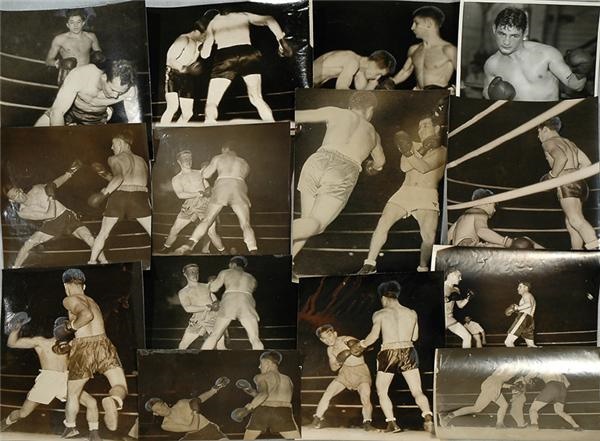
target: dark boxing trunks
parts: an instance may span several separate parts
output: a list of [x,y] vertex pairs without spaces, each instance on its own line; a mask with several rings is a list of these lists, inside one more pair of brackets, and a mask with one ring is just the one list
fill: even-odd
[[209,423],[199,431],[189,432],[181,438],[180,437],[179,441],[190,440],[218,440],[227,438],[225,434],[222,433],[217,425],[213,423]]
[[566,198],[578,198],[583,202],[587,200],[589,194],[589,190],[588,186],[585,181],[576,181],[568,184],[563,185],[557,188],[557,192],[559,200]]
[[166,72],[166,76],[165,80],[166,92],[169,93],[173,92],[178,94],[179,97],[188,98],[194,98],[194,85],[193,76],[188,74],[178,72],[167,65]]
[[44,221],[40,229],[40,232],[53,236],[69,235],[79,228],[83,226],[76,214],[70,210],[66,210],[56,218]]
[[79,108],[74,105],[72,105],[70,109],[66,112],[64,116],[64,120],[66,125],[89,125],[106,124],[108,120],[108,113],[106,109],[102,111],[96,112],[85,111]]
[[71,342],[71,347],[68,364],[68,380],[76,380],[88,378],[93,378],[94,373],[98,373],[102,374],[108,370],[114,368],[122,367],[122,366],[115,347],[105,334],[95,336],[76,338]]
[[432,84],[433,85],[428,85],[423,87],[423,90],[446,90],[447,88],[448,87],[436,85]]
[[515,320],[509,329],[508,333],[516,336],[520,336],[525,339],[534,340],[534,320],[532,316],[524,313],[520,313]]
[[121,219],[137,219],[147,217],[151,215],[151,210],[148,199],[148,192],[136,191],[130,192],[117,190],[109,196],[107,204],[103,215],[106,217],[115,217]]
[[214,59],[211,74],[211,78],[224,78],[232,80],[237,76],[244,76],[261,73],[261,52],[250,45],[238,45],[217,50]]
[[260,406],[253,411],[246,430],[252,430],[264,432],[270,431],[272,434],[284,432],[289,432],[298,430],[296,423],[295,423],[291,407],[282,407]]
[[564,404],[566,400],[567,390],[566,386],[562,382],[554,381],[549,381],[545,386],[539,394],[534,401],[537,401],[545,403],[560,403]]
[[391,373],[399,373],[410,370],[419,368],[419,362],[418,355],[414,347],[406,347],[408,348],[389,349],[381,350],[377,356],[377,370],[382,372]]

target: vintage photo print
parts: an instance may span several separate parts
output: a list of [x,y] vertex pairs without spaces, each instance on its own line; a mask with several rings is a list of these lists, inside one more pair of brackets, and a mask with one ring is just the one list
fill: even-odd
[[432,402],[433,392],[433,364],[435,348],[443,346],[443,308],[440,294],[443,282],[441,273],[432,272],[422,273],[413,272],[358,276],[307,278],[300,279],[300,293],[298,331],[298,347],[303,356],[302,387],[302,413],[303,437],[307,439],[395,439],[399,431],[408,431],[412,439],[425,439],[423,431],[433,432]]
[[600,203],[600,177],[598,133],[598,101],[594,98],[571,100],[555,103],[491,102],[461,98],[452,98],[450,119],[449,154],[447,168],[447,243],[452,245],[509,248],[542,248],[564,250],[598,250],[600,218],[598,207]]
[[596,2],[558,1],[551,0],[522,2],[479,0],[465,0],[461,5],[461,13],[459,29],[459,60],[458,74],[460,86],[460,96],[479,99],[529,101],[553,101],[594,96],[596,92],[598,70],[597,57],[598,49],[600,5]]
[[142,272],[139,262],[96,266],[63,267],[54,269],[4,270],[2,274],[2,307],[1,370],[2,388],[0,396],[1,439],[6,440],[47,440],[65,438],[99,440],[117,440],[137,438],[137,375],[136,349],[145,347]]
[[314,1],[314,40],[315,52],[313,66],[313,87],[366,90],[381,89],[385,90],[404,89],[424,90],[431,89],[447,89],[454,90],[456,82],[455,72],[457,65],[457,37],[459,10],[459,2],[444,0],[436,2],[422,1],[391,1],[387,0],[342,2],[341,1]]
[[149,196],[148,144],[144,124],[131,125],[111,125],[100,127],[6,128],[1,132],[2,177],[2,218],[4,265],[11,268],[60,266],[77,264],[142,261],[149,266],[151,215]]
[[439,349],[436,354],[435,391],[436,434],[441,439],[471,439],[486,440],[511,439],[529,441],[597,440],[600,435],[600,349],[590,347],[572,348],[547,347],[541,349],[525,348],[510,350],[503,348],[488,348],[481,350]]
[[177,128],[160,128],[154,130],[154,145],[158,149],[152,173],[153,187],[153,254],[290,254],[290,221],[291,143],[289,123],[274,123],[213,127]]
[[598,297],[600,290],[600,252],[555,252],[535,250],[503,250],[484,248],[436,247],[434,253],[434,269],[445,273],[444,288],[444,297],[446,320],[446,343],[448,347],[526,346],[531,347],[542,347],[559,345],[596,346],[599,316]]
[[295,191],[292,251],[297,275],[369,274],[377,271],[428,270],[433,243],[439,243],[440,188],[446,161],[447,105],[448,91],[350,91],[315,89],[297,90],[297,107],[295,120],[298,125],[294,142]]
[[296,349],[297,298],[297,284],[291,283],[291,260],[289,256],[198,256],[194,258],[186,257],[154,257],[152,263],[152,283],[151,294],[146,296],[147,312],[148,347],[158,349]]
[[144,2],[115,0],[54,0],[50,2],[31,0],[4,0],[1,6],[0,56],[1,92],[0,113],[3,127],[59,126],[70,125],[101,125],[109,123],[131,123],[150,122],[150,81],[148,67],[146,21]]
[[310,87],[312,53],[309,43],[309,0],[296,0],[259,2],[255,1],[147,0],[149,45],[152,83],[152,106],[153,120],[160,125],[194,125],[289,120],[293,119],[295,88]]
[[297,351],[283,350],[249,351],[191,351],[141,350],[137,354],[140,368],[138,406],[140,417],[140,438],[151,440],[205,440],[273,438],[300,439],[300,359]]

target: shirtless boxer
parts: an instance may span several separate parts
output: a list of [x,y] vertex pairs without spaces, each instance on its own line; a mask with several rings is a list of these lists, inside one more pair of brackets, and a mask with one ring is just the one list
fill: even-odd
[[416,143],[411,140],[410,135],[403,131],[396,133],[395,142],[401,154],[400,168],[405,174],[404,180],[399,190],[390,197],[385,206],[372,237],[367,258],[358,274],[368,274],[376,272],[376,259],[387,239],[389,231],[396,222],[411,216],[417,220],[422,240],[420,248],[420,261],[416,271],[428,271],[439,219],[438,185],[444,174],[447,155],[447,148],[441,144],[440,125],[435,124],[433,117],[426,117],[419,120],[418,133],[421,142]]
[[498,405],[496,425],[497,428],[504,428],[504,420],[508,407],[508,403],[502,393],[504,385],[510,381],[517,373],[515,367],[511,362],[497,367],[492,373],[481,385],[481,391],[473,405],[463,407],[440,416],[439,422],[442,427],[448,427],[450,421],[454,418],[460,416],[480,413],[492,402]]
[[255,253],[257,249],[255,234],[250,223],[250,209],[251,203],[248,197],[245,179],[251,170],[247,162],[227,146],[221,148],[221,153],[213,158],[203,172],[203,178],[208,179],[217,173],[217,178],[214,184],[206,213],[203,220],[198,224],[187,243],[176,249],[175,254],[187,254],[191,252],[198,242],[207,232],[209,228],[215,221],[217,216],[225,206],[230,206],[237,217],[242,231],[244,241],[250,253]]
[[545,383],[544,387],[534,400],[529,409],[529,415],[531,424],[534,428],[538,428],[539,411],[547,405],[553,403],[554,412],[570,425],[575,431],[583,430],[575,421],[572,416],[567,413],[564,408],[566,402],[567,390],[571,384],[565,375],[551,372],[540,372],[534,375]]
[[377,50],[367,57],[359,55],[352,51],[348,50],[336,50],[324,54],[314,60],[313,69],[313,83],[315,87],[319,87],[330,80],[336,79],[335,89],[351,89],[352,87],[357,90],[374,90],[378,84],[379,79],[394,72],[396,67],[396,60],[390,53],[384,50]]
[[208,420],[200,411],[200,406],[215,395],[220,390],[228,385],[230,381],[228,377],[220,377],[215,382],[214,386],[207,391],[192,399],[180,399],[174,405],[170,406],[159,398],[151,398],[145,402],[145,409],[154,415],[164,417],[160,427],[167,432],[182,433],[186,434],[178,440],[223,440],[228,439],[226,435],[222,433],[218,425]]
[[[192,222],[201,221],[205,218],[210,200],[210,184],[205,178],[203,174],[208,163],[199,170],[192,169],[193,161],[191,150],[183,150],[176,154],[177,162],[181,169],[179,173],[173,177],[171,181],[174,191],[178,198],[184,200],[179,214],[170,230],[167,238],[160,253],[169,253],[172,245],[183,228]],[[207,234],[213,244],[219,252],[223,252],[225,248],[216,230],[216,220],[208,229]],[[206,243],[203,253],[208,254],[210,244]]]
[[518,305],[511,305],[511,314],[516,312],[519,314],[509,329],[504,343],[506,347],[513,347],[516,340],[520,337],[524,339],[528,347],[537,347],[534,342],[534,316],[536,308],[536,301],[533,295],[530,291],[532,285],[528,282],[520,282],[517,287],[517,291],[521,298]]
[[[588,156],[570,140],[559,135],[562,125],[560,117],[553,117],[538,125],[538,137],[541,142],[545,157],[551,169],[541,180],[545,180],[569,174],[592,164]],[[593,226],[583,217],[582,206],[583,202],[587,199],[589,190],[585,180],[581,180],[557,187],[557,195],[565,216],[565,224],[571,240],[571,248],[575,250],[586,249],[599,249],[599,241]]]
[[112,173],[105,170],[102,164],[96,163],[91,165],[99,175],[109,182],[97,195],[96,204],[100,204],[103,200],[107,199],[100,230],[92,248],[90,259],[88,263],[93,264],[97,263],[99,253],[103,250],[105,242],[116,223],[122,219],[135,219],[150,236],[151,234],[151,211],[148,196],[148,164],[143,158],[131,152],[131,146],[132,140],[124,134],[113,137],[111,148],[114,154],[108,158],[108,164],[111,169]]
[[[5,431],[9,426],[31,414],[39,404],[48,405],[55,398],[65,403],[67,397],[67,378],[68,352],[63,352],[57,349],[58,345],[56,338],[46,338],[41,336],[27,337],[21,337],[20,332],[22,327],[31,320],[25,313],[16,313],[21,320],[17,323],[9,320],[7,347],[13,349],[35,349],[41,368],[33,386],[28,393],[27,397],[21,407],[12,411],[0,424],[0,431]],[[80,398],[80,403],[86,407],[86,418],[89,428],[89,441],[100,441],[101,439],[98,433],[98,421],[99,415],[96,400],[88,392],[83,391]],[[74,437],[80,433],[76,429],[70,429],[64,433]]]
[[404,378],[415,401],[422,413],[424,430],[433,433],[434,428],[433,418],[428,399],[422,391],[418,355],[413,343],[419,338],[418,316],[416,312],[402,305],[399,301],[401,294],[401,287],[399,283],[394,281],[380,283],[378,290],[383,308],[372,314],[373,326],[369,334],[358,345],[351,347],[351,354],[356,355],[361,354],[363,350],[377,341],[381,334],[382,340],[381,349],[377,356],[377,363],[376,386],[380,404],[386,419],[387,425],[386,432],[398,432],[402,430],[397,424],[394,416],[393,405],[387,392],[396,373],[401,373]]
[[332,398],[345,390],[357,391],[361,399],[363,421],[362,426],[364,430],[369,431],[377,430],[372,426],[372,413],[373,409],[370,398],[372,381],[370,372],[362,355],[358,356],[351,355],[349,342],[358,343],[356,338],[348,336],[338,336],[337,332],[332,325],[326,324],[316,329],[316,335],[327,347],[327,353],[330,369],[338,374],[329,384],[319,402],[313,418],[313,428],[322,428],[324,424],[324,415]]
[[213,44],[217,44],[217,50],[214,56],[210,82],[208,88],[205,112],[205,122],[210,123],[216,122],[218,115],[218,106],[231,83],[237,76],[241,76],[245,83],[250,102],[257,110],[261,119],[265,121],[274,121],[270,106],[262,99],[261,52],[251,45],[250,32],[250,25],[261,26],[267,26],[274,36],[278,43],[278,52],[280,56],[292,56],[292,51],[285,39],[285,35],[279,24],[273,17],[245,12],[230,12],[217,14],[210,22],[207,29],[206,39],[200,53],[202,58],[206,59],[211,55]]
[[81,270],[72,268],[63,272],[62,279],[66,295],[63,301],[63,305],[68,312],[68,318],[62,317],[55,322],[54,335],[59,341],[71,339],[68,367],[67,398],[64,423],[67,429],[75,427],[80,401],[84,386],[97,373],[104,375],[111,386],[107,396],[102,399],[102,405],[104,412],[104,421],[108,430],[115,431],[118,426],[118,412],[122,407],[128,392],[125,374],[115,347],[105,334],[105,327],[102,312],[96,302],[85,294],[85,275]]
[[294,419],[292,401],[294,385],[289,376],[280,373],[279,366],[282,360],[282,355],[276,351],[268,351],[261,354],[259,366],[260,373],[253,378],[256,385],[256,390],[250,390],[246,392],[253,396],[252,401],[242,408],[234,409],[230,417],[237,422],[242,422],[247,415],[252,414],[245,431],[243,440],[256,440],[261,434],[269,432],[273,434],[278,433],[285,439],[300,439],[300,432]]
[[[198,283],[199,275],[199,267],[195,264],[189,264],[184,266],[182,271],[187,281],[186,286],[179,291],[178,295],[181,305],[185,311],[192,314],[189,323],[179,344],[179,349],[186,349],[199,337],[206,337],[212,332],[215,322],[219,305],[216,297],[208,288],[208,284]],[[224,335],[217,341],[216,349],[226,349],[225,344]]]
[[586,77],[579,78],[564,61],[561,53],[553,47],[542,43],[525,40],[528,23],[528,19],[524,10],[510,7],[499,12],[495,19],[492,30],[499,50],[488,58],[484,66],[485,78],[483,92],[484,98],[495,99],[513,99],[519,101],[557,101],[559,97],[559,82],[572,89],[579,91],[585,87]]
[[212,333],[204,341],[201,349],[215,349],[217,342],[221,339],[232,320],[238,320],[246,331],[248,338],[253,349],[265,349],[259,338],[259,328],[258,323],[260,319],[255,307],[256,306],[253,294],[257,286],[257,281],[253,276],[245,271],[247,260],[242,256],[235,256],[230,259],[229,268],[221,271],[209,285],[210,293],[217,293],[224,285],[225,289],[221,299]]
[[[79,216],[56,199],[55,191],[68,181],[78,170],[83,164],[76,159],[72,164],[67,172],[57,178],[49,184],[38,184],[33,186],[29,192],[25,193],[21,188],[13,187],[6,192],[9,201],[20,204],[17,213],[20,218],[35,221],[43,221],[41,228],[30,236],[20,249],[13,264],[13,268],[21,268],[33,248],[61,235],[71,235],[83,241],[92,249],[94,242],[94,237],[88,228],[79,220]],[[98,256],[101,263],[108,263],[103,253]]]
[[[96,35],[92,32],[84,31],[83,29],[86,23],[86,17],[83,10],[76,9],[67,11],[66,15],[68,32],[62,33],[54,37],[46,57],[46,65],[58,68],[58,78],[57,82],[59,86],[63,83],[65,78],[70,71],[76,67],[85,65],[104,57],[101,52],[101,48]],[[92,54],[94,59],[90,60]]]
[[51,107],[36,121],[35,126],[93,125],[100,124],[106,124],[111,118],[113,111],[111,106],[122,101],[129,124],[142,122],[140,106],[138,101],[135,70],[131,62],[126,60],[107,61],[103,71],[93,64],[76,67],[71,71],[59,89],[56,97]]
[[331,106],[308,110],[296,110],[295,119],[297,123],[326,123],[326,130],[322,145],[304,162],[298,181],[297,188],[301,195],[300,203],[301,217],[292,222],[292,257],[296,256],[304,246],[309,238],[322,233],[336,218],[344,208],[355,186],[362,169],[361,165],[370,155],[372,159],[365,162],[365,172],[370,175],[380,172],[385,164],[385,157],[380,138],[370,121],[377,103],[376,94],[365,91],[357,91],[350,96],[348,110]]
[[455,46],[441,38],[440,30],[445,20],[445,14],[437,7],[428,5],[416,9],[413,13],[413,22],[411,28],[417,38],[423,41],[409,47],[407,58],[405,63],[401,70],[391,79],[396,85],[405,81],[415,72],[417,84],[416,90],[447,88],[457,65],[457,50]]
[[445,319],[446,328],[462,339],[462,348],[471,348],[471,335],[467,329],[459,322],[453,316],[455,306],[461,309],[466,306],[470,299],[469,293],[462,294],[458,286],[458,285],[462,279],[462,275],[460,271],[456,269],[448,269],[444,284]]
[[195,22],[192,31],[180,35],[171,45],[167,52],[166,58],[165,91],[166,109],[160,119],[160,123],[170,123],[178,109],[181,108],[181,114],[177,122],[188,122],[193,115],[194,97],[194,87],[195,77],[201,74],[203,70],[202,62],[198,60],[200,53],[200,49],[206,37],[206,31],[208,24],[217,11],[211,10],[200,19]]
[[475,342],[475,346],[478,348],[482,348],[486,343],[486,336],[485,331],[478,322],[472,320],[470,316],[465,316],[463,325],[466,330],[470,333],[472,337]]

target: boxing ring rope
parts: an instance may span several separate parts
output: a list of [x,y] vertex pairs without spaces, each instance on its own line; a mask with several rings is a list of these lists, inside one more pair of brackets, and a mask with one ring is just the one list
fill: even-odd
[[497,203],[553,189],[559,186],[582,180],[600,173],[600,162],[595,163],[571,173],[544,181],[491,196],[485,197],[475,201],[469,201],[448,206],[447,210],[460,210],[489,203]]
[[49,109],[47,107],[43,107],[30,105],[15,103],[3,101],[0,101],[0,105],[2,105],[10,107],[15,107],[26,108],[45,111]]
[[49,85],[41,83],[32,82],[20,80],[9,78],[2,76],[0,76],[0,80],[3,80],[9,82],[20,84],[42,87],[53,89],[58,89],[58,86],[54,85]]
[[479,113],[469,120],[450,132],[448,135],[448,139],[452,137],[479,121],[489,114],[503,105],[509,101],[503,100],[499,100],[501,101],[496,101],[486,109]]
[[[294,91],[283,91],[281,92],[276,92],[264,93],[263,96],[277,96],[290,94],[294,94],[296,92]],[[236,99],[249,98],[249,96],[247,95],[236,95],[238,96],[230,97],[232,99]],[[166,104],[166,101],[152,101],[152,105],[159,104]],[[201,101],[206,101],[206,98],[199,98],[196,100]]]
[[584,99],[574,99],[560,102],[556,105],[527,122],[503,135],[453,161],[449,162],[446,167],[449,169],[453,168],[463,163],[484,153],[491,151],[505,142],[510,140],[530,130],[545,121],[554,116],[556,116],[565,111],[584,101]]

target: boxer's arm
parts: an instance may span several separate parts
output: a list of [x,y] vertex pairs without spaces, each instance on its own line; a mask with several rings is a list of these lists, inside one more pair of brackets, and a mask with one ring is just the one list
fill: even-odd
[[483,88],[483,92],[482,93],[484,98],[489,99],[488,90],[488,88],[490,84],[495,76],[495,75],[492,68],[492,57],[488,58],[485,64],[483,69],[485,77],[484,80]]
[[119,186],[123,183],[124,179],[123,173],[121,165],[119,161],[115,156],[108,157],[108,165],[110,166],[112,173],[112,178],[109,182],[106,187],[100,191],[105,194],[110,194],[117,190]]
[[202,48],[200,52],[201,58],[206,59],[210,57],[212,49],[212,47],[215,41],[214,36],[214,32],[211,24],[210,23],[207,29],[205,41],[203,43]]
[[57,188],[60,187],[68,181],[72,176],[73,175],[69,172],[65,172],[64,174],[58,177],[52,181],[56,186]]
[[378,171],[382,170],[385,164],[386,160],[384,151],[381,143],[381,139],[379,134],[375,131],[375,146],[371,152],[370,155],[373,160],[373,167]]
[[412,59],[412,52],[411,48],[408,53],[407,58],[403,66],[392,78],[395,84],[399,84],[407,80],[414,71],[414,65]]
[[45,61],[47,66],[53,67],[57,67],[57,58],[60,51],[60,47],[61,47],[59,40],[59,36],[56,36],[52,41],[50,48],[47,54],[46,59]]
[[491,243],[505,247],[508,242],[508,238],[497,233],[488,227],[487,221],[487,217],[484,215],[475,215],[474,224],[475,232],[478,237],[485,242]]
[[324,122],[329,123],[333,116],[338,113],[341,109],[337,107],[332,106],[328,106],[315,109],[305,110],[295,110],[295,121],[299,123],[313,123]]
[[330,369],[335,372],[336,371],[338,371],[341,367],[341,365],[337,360],[333,353],[333,351],[331,347],[327,347],[327,352]]
[[92,41],[92,50],[95,51],[100,51],[102,50],[99,44],[99,42],[97,36],[92,32],[87,33]]
[[444,54],[448,57],[448,61],[452,64],[453,69],[456,70],[457,66],[457,48],[453,45],[449,44],[445,46],[442,48]]
[[224,276],[225,270],[224,270],[220,272],[219,273],[213,281],[209,283],[209,288],[210,292],[214,293],[219,291],[223,285],[224,283]]
[[180,301],[180,303],[184,310],[189,313],[193,313],[206,311],[210,309],[208,305],[193,305],[189,296],[183,294],[183,293],[179,292],[178,294]]
[[486,334],[483,328],[481,327],[480,326],[481,333],[480,331],[482,338],[482,344],[486,344]]
[[258,407],[268,399],[269,395],[269,386],[267,381],[263,377],[257,378],[255,376],[255,382],[256,386],[257,394],[250,403],[248,403],[245,407],[250,410],[256,409]]
[[80,83],[85,83],[85,79],[77,69],[73,69],[67,76],[59,89],[56,97],[49,111],[50,126],[64,126],[64,116],[65,114],[73,104],[80,88]]
[[589,158],[581,149],[577,148],[577,160],[580,166],[580,168],[582,167],[586,167],[592,164],[591,160]]
[[467,298],[460,300],[456,300],[455,304],[459,309],[463,309],[467,304],[468,303],[470,298],[468,296]]
[[172,182],[173,189],[176,195],[179,199],[190,199],[199,196],[200,192],[190,192],[184,191],[184,187],[183,186],[179,181],[178,179],[173,178],[171,182]]
[[90,323],[94,318],[94,316],[90,308],[82,301],[76,298],[72,297],[65,297],[62,302],[64,307],[75,317],[70,323],[70,327],[75,331]]
[[141,109],[137,99],[137,86],[133,85],[123,96],[122,103],[123,101],[124,108],[128,123],[138,123],[142,122]]
[[373,314],[373,324],[372,328],[370,332],[364,339],[360,341],[360,345],[364,347],[370,346],[376,342],[379,337],[381,330],[381,322],[377,312]]
[[161,425],[162,429],[169,432],[189,432],[197,429],[191,425],[180,424],[172,421],[170,417],[168,420],[165,416]]
[[558,145],[556,141],[550,139],[543,143],[542,147],[543,147],[544,152],[552,158],[552,168],[550,172],[550,177],[557,177],[563,170],[568,163],[568,159],[566,155],[563,151]]
[[9,335],[7,341],[7,347],[14,349],[32,349],[37,347],[41,345],[43,338],[41,337],[33,337],[29,338],[25,337],[19,337],[19,333],[21,328],[19,328],[12,331]]
[[413,342],[419,339],[419,332],[418,317],[416,313],[417,312],[413,312],[414,317],[415,321],[415,325],[413,331],[413,333],[411,339]]
[[[446,164],[447,154],[447,150],[444,146],[435,150],[433,155],[419,157],[420,156],[416,150],[414,154],[409,157],[406,157],[407,162],[416,170],[421,173],[424,174],[441,167]],[[405,157],[403,155],[403,160]]]
[[215,395],[218,391],[218,389],[214,388],[211,387],[210,389],[203,393],[198,396],[198,399],[203,403]]
[[178,59],[184,51],[187,44],[187,37],[179,36],[171,45],[168,50],[166,58],[166,64],[179,71],[181,71],[184,69],[184,65]]
[[282,29],[278,22],[271,16],[254,14],[252,13],[245,13],[250,23],[257,26],[267,26],[272,33],[278,41],[286,36]]
[[548,68],[553,75],[562,83],[568,87],[577,91],[583,90],[588,79],[586,77],[578,78],[564,60],[562,54],[555,48],[547,45],[545,49],[548,59]]

